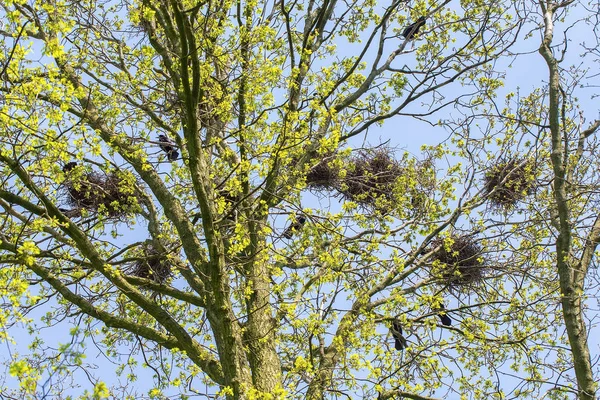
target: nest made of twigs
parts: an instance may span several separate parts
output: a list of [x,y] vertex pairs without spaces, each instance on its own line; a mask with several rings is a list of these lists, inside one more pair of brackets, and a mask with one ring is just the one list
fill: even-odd
[[437,260],[440,264],[441,272],[439,273],[442,280],[448,285],[452,287],[465,286],[476,284],[484,278],[486,267],[483,257],[483,250],[476,240],[471,236],[452,236],[453,243],[448,247],[446,246],[443,238],[436,239],[431,243],[435,247],[441,247],[439,251],[433,256],[433,260]]
[[172,275],[172,265],[165,254],[160,253],[153,245],[145,245],[143,248],[143,257],[135,261],[125,272],[129,275],[152,280],[157,283],[162,284],[166,282]]
[[389,201],[393,201],[394,197],[394,187],[397,180],[404,172],[399,162],[395,159],[392,150],[386,147],[377,147],[379,148],[362,150],[349,161],[350,166],[344,179],[340,192],[347,199],[364,206],[374,206],[379,198],[383,198]]
[[334,164],[334,156],[326,156],[321,160],[310,168],[306,176],[306,183],[311,189],[318,190],[329,190],[338,189],[340,186],[340,174],[339,167]]
[[137,206],[136,196],[131,189],[131,185],[121,176],[116,172],[106,174],[94,171],[89,171],[77,176],[72,172],[78,164],[71,162],[63,166],[63,171],[68,175],[63,184],[66,192],[66,204],[71,207],[71,211],[84,209],[95,214],[101,210],[105,211],[110,218],[119,218],[131,213],[133,208]]
[[532,163],[526,159],[513,158],[507,161],[501,159],[487,171],[484,176],[485,192],[491,204],[499,208],[506,209],[511,209],[520,201],[529,195],[532,194],[535,188],[535,178],[532,169]]

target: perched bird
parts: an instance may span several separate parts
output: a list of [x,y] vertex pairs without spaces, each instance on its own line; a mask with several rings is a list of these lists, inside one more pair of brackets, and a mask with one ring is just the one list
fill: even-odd
[[394,336],[395,344],[395,349],[398,350],[402,350],[407,347],[407,342],[403,335],[402,329],[400,324],[399,321],[395,320],[392,325],[391,331],[393,338]]
[[426,17],[421,16],[417,21],[413,23],[406,27],[402,33],[403,37],[409,40],[412,40],[416,34],[417,34],[421,27],[425,25]]
[[161,134],[158,138],[159,142],[161,142],[160,147],[167,155],[168,160],[170,161],[174,161],[178,159],[179,155],[178,151],[174,148],[174,143],[165,135]]
[[191,225],[196,225],[196,224],[201,218],[201,212],[199,212],[192,215],[192,218],[193,216],[191,223],[193,224]]
[[78,162],[72,161],[70,162],[69,162],[63,166],[62,170],[66,173],[70,171],[76,167]]
[[445,310],[444,304],[440,304],[439,307],[437,307],[433,308],[433,311],[438,313],[438,317],[440,318],[441,322],[444,326],[451,326],[452,322],[451,318],[450,318],[444,310]]
[[297,214],[295,218],[295,220],[291,225],[286,228],[282,235],[283,237],[287,239],[291,239],[296,231],[300,230],[305,223],[306,222],[306,218],[305,216],[301,214]]

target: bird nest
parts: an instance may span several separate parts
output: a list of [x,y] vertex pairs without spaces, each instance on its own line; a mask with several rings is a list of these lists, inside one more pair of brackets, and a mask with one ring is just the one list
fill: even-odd
[[399,162],[394,158],[393,153],[388,147],[380,147],[375,149],[362,150],[350,160],[350,167],[344,179],[340,191],[343,197],[364,206],[375,206],[378,199],[382,198],[389,201],[394,201],[394,187],[397,180],[403,173],[404,171]]
[[107,174],[94,171],[86,172],[78,175],[74,170],[77,165],[75,162],[70,162],[63,167],[63,171],[68,175],[63,184],[66,194],[66,204],[71,208],[70,212],[79,211],[83,209],[93,213],[104,212],[110,218],[119,218],[124,217],[134,211],[137,206],[137,199],[131,187],[131,185],[123,175],[117,172]]
[[331,161],[334,161],[334,156],[327,156],[315,165],[311,167],[306,176],[306,183],[311,189],[320,190],[330,190],[339,188],[340,184],[340,173],[339,168]]
[[533,164],[525,159],[514,158],[507,161],[500,160],[485,173],[484,180],[485,185],[484,188],[490,202],[494,206],[503,209],[511,209],[520,201],[529,195],[533,193],[535,185],[535,177],[532,170]]
[[435,239],[432,244],[435,247],[441,247],[439,251],[433,256],[435,261],[439,262],[441,271],[438,272],[441,278],[447,285],[452,287],[467,286],[478,283],[484,278],[486,268],[481,247],[472,236],[452,236],[452,244],[448,247],[445,243],[443,238]]
[[165,254],[161,253],[153,245],[143,245],[143,256],[135,261],[125,272],[129,275],[151,280],[160,284],[164,284],[172,275],[172,266]]

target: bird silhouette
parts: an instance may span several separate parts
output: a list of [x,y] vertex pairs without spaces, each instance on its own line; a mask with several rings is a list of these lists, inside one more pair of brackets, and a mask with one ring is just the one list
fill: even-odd
[[303,215],[299,214],[297,214],[294,221],[293,221],[291,225],[286,228],[282,235],[283,237],[287,239],[291,239],[296,231],[299,231],[305,223],[307,218]]
[[391,332],[393,337],[394,337],[395,343],[395,349],[398,350],[402,350],[407,347],[407,342],[405,338],[403,336],[403,332],[400,324],[398,320],[394,320],[392,324]]
[[450,318],[444,310],[445,310],[445,306],[441,303],[438,307],[434,307],[432,311],[437,312],[437,314],[440,319],[441,323],[445,326],[451,326],[452,322],[451,318]]
[[201,212],[197,212],[191,216],[192,218],[192,222],[191,220],[192,225],[196,225],[196,224],[201,218],[202,217]]
[[72,161],[67,163],[63,166],[62,170],[66,173],[70,171],[76,167],[78,162]]
[[421,16],[416,22],[415,22],[407,26],[402,33],[403,37],[409,40],[412,40],[416,34],[417,34],[421,27],[425,25],[426,17]]
[[161,144],[160,145],[161,150],[163,150],[167,155],[168,160],[170,161],[174,161],[178,159],[179,155],[178,151],[174,148],[174,143],[165,135],[162,134],[158,136],[158,139]]

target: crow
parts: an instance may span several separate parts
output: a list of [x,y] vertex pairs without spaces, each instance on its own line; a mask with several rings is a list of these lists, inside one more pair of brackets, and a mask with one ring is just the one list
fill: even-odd
[[178,159],[179,155],[178,151],[174,148],[174,143],[165,135],[160,134],[158,138],[159,142],[161,142],[160,147],[167,155],[167,159],[170,161],[174,161]]
[[196,225],[196,224],[199,220],[202,217],[201,212],[199,212],[194,214],[190,217],[193,217],[191,223],[193,224],[191,225]]
[[299,214],[297,214],[295,218],[295,220],[291,225],[286,228],[282,235],[283,237],[287,239],[291,239],[296,231],[300,230],[305,223],[307,218],[303,215]]
[[441,322],[444,326],[451,326],[452,322],[451,318],[448,316],[446,312],[444,312],[445,308],[443,304],[441,304],[437,307],[433,308],[433,311],[438,313],[438,317],[440,318]]
[[406,27],[402,33],[403,37],[409,40],[412,40],[416,34],[417,34],[421,27],[425,25],[426,17],[421,16],[417,21],[413,23]]
[[391,331],[393,338],[394,336],[395,344],[395,349],[398,350],[402,350],[406,348],[407,342],[403,335],[402,329],[400,324],[398,320],[394,320],[392,326]]
[[70,171],[76,167],[78,162],[72,161],[64,165],[62,169],[64,173],[66,173]]

